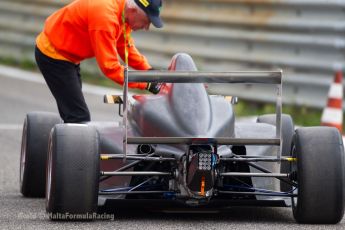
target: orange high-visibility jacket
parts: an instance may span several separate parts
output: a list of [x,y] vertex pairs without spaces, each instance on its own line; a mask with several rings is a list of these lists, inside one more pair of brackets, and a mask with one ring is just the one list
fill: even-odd
[[[120,63],[118,59],[118,54],[125,61],[125,50],[124,31],[122,15],[124,10],[125,0],[76,0],[53,14],[46,20],[43,32],[46,37],[57,53],[61,55],[71,62],[78,63],[86,58],[96,57],[99,66],[104,74],[111,79],[119,84],[123,84],[124,80],[124,68]],[[133,41],[130,37],[131,30],[127,24],[126,29],[129,67],[139,70],[147,70],[151,67],[146,59],[136,48]],[[144,89],[148,83],[130,83],[128,87]],[[38,48],[44,53],[40,48],[42,44],[37,44]],[[39,43],[41,39],[36,39]]]

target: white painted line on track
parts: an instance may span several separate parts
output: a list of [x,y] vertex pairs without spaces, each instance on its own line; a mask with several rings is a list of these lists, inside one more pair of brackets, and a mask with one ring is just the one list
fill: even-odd
[[23,128],[23,124],[0,124],[0,130],[21,130]]
[[43,75],[41,75],[37,73],[23,70],[7,66],[0,65],[0,72],[1,76],[6,77],[13,78],[17,79],[24,80],[37,83],[45,84],[45,82],[42,76]]
[[[5,77],[17,79],[42,84],[46,84],[44,79],[42,75],[39,73],[23,70],[12,67],[1,65],[0,66],[0,77]],[[83,92],[91,94],[99,95],[112,94],[118,95],[122,95],[122,90],[109,88],[110,87],[104,87],[96,86],[89,84],[83,83]]]

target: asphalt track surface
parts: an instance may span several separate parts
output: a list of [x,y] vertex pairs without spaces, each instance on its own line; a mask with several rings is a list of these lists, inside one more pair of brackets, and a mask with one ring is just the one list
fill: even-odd
[[[40,77],[24,72],[18,72],[0,67],[0,193],[0,230],[5,229],[92,229],[207,229],[290,229],[345,229],[345,222],[344,218],[338,225],[329,226],[319,225],[300,225],[295,223],[290,208],[233,207],[220,212],[196,213],[169,213],[147,212],[140,209],[114,210],[113,220],[100,220],[89,222],[51,222],[45,212],[44,199],[33,199],[23,198],[19,192],[19,164],[22,124],[26,113],[34,110],[57,112],[54,100]],[[91,89],[85,84],[86,94],[86,99],[91,111],[93,120],[108,121],[113,120],[116,110],[113,106],[102,104],[102,89]],[[12,75],[18,75],[16,79],[7,72],[11,71]]]

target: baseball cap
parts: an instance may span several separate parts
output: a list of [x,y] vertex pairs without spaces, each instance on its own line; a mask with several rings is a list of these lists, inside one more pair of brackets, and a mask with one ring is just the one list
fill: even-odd
[[162,8],[162,0],[134,0],[139,7],[146,13],[149,18],[151,22],[156,28],[160,28],[163,27],[163,23],[160,17],[159,17],[161,6]]

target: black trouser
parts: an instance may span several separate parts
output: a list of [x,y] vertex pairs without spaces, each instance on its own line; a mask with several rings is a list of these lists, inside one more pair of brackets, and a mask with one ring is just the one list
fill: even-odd
[[56,100],[58,109],[61,117],[65,123],[78,123],[90,121],[90,114],[87,106],[81,89],[82,87],[79,65],[66,61],[59,60],[53,59],[45,55],[36,47],[35,50],[35,54],[36,62],[41,72],[42,73],[49,88]]

